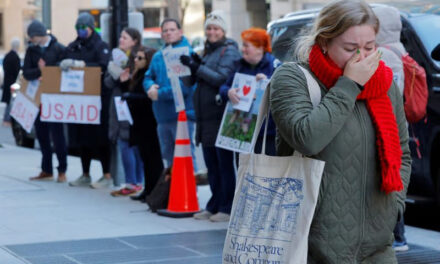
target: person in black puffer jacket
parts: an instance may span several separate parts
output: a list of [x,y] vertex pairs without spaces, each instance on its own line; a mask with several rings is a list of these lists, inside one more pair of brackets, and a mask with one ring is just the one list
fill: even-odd
[[[110,165],[111,149],[108,134],[109,107],[111,96],[111,90],[101,87],[101,102],[100,125],[82,124],[69,124],[69,147],[77,148],[80,152],[83,174],[76,180],[68,184],[71,186],[90,186],[94,188],[109,187],[112,183],[110,172]],[[108,46],[94,30],[94,19],[89,13],[81,13],[76,22],[76,26],[78,37],[72,42],[68,46],[65,53],[65,59],[61,62],[60,66],[63,70],[75,66],[98,66],[102,68],[101,83],[103,87],[103,76],[106,71],[110,56],[109,50]],[[92,156],[97,154],[101,162],[103,173],[103,177],[100,178],[97,183],[91,184],[91,180],[89,172]]]
[[145,47],[139,49],[135,57],[135,67],[132,78],[128,87],[128,91],[121,96],[127,101],[133,120],[133,124],[130,128],[129,139],[130,145],[138,147],[144,166],[144,190],[140,195],[131,197],[135,200],[140,200],[144,201],[147,196],[152,192],[164,168],[163,165],[161,151],[157,131],[157,123],[153,112],[151,99],[145,94],[143,87],[143,81],[146,70],[147,71],[152,58],[156,50]]
[[[58,43],[57,39],[53,35],[47,34],[47,29],[41,22],[34,20],[28,27],[27,32],[30,39],[30,45],[26,51],[23,68],[23,75],[26,80],[30,81],[39,80],[41,77],[41,69],[46,66],[56,66],[62,59],[65,48],[62,44]],[[42,163],[41,168],[42,170],[38,176],[30,178],[30,180],[53,180],[52,153],[53,155],[52,142],[58,159],[58,182],[66,182],[66,177],[65,173],[67,169],[67,152],[66,141],[64,135],[63,123],[47,122],[41,122],[38,114],[35,123],[35,127],[42,154]]]
[[236,42],[226,38],[225,34],[226,28],[226,23],[221,11],[214,11],[208,15],[205,24],[205,32],[207,36],[203,58],[200,59],[196,54],[181,57],[182,64],[187,65],[191,70],[193,78],[197,83],[197,87],[193,97],[197,128],[196,131],[196,143],[202,145],[204,159],[208,170],[208,180],[211,188],[212,196],[207,205],[206,210],[194,215],[195,219],[208,219],[212,221],[228,221],[233,201],[235,186],[235,174],[233,152],[225,149],[215,147],[215,142],[222,118],[226,103],[219,95],[219,88],[226,81],[228,77],[234,70],[236,61],[240,59],[240,56]]

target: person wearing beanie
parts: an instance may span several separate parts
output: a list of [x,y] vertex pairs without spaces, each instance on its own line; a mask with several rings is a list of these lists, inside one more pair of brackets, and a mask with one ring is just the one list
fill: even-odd
[[219,87],[224,83],[235,68],[235,64],[240,58],[237,43],[233,40],[226,37],[226,22],[222,15],[222,11],[214,11],[207,16],[204,27],[206,37],[205,48],[201,59],[196,53],[191,56],[181,56],[180,61],[191,69],[192,76],[191,80],[196,81],[196,88],[193,99],[196,118],[196,144],[202,144],[203,155],[208,172],[208,180],[212,195],[206,206],[205,210],[194,215],[194,218],[202,220],[209,220],[215,222],[229,221],[229,217],[231,210],[234,195],[235,185],[235,174],[233,152],[214,146],[226,104],[226,100],[222,100],[219,94]]
[[[72,67],[96,66],[101,67],[101,101],[102,105],[100,115],[101,125],[81,124],[68,124],[69,146],[79,151],[81,159],[82,169],[82,174],[76,180],[69,182],[69,186],[89,186],[93,188],[103,188],[113,186],[113,181],[110,174],[111,144],[108,137],[109,110],[112,91],[106,88],[104,84],[103,77],[107,69],[110,57],[109,47],[94,30],[94,18],[90,14],[83,12],[79,16],[76,22],[75,27],[77,34],[77,38],[67,46],[64,60],[59,64],[63,70],[67,70]],[[93,155],[97,155],[101,163],[103,175],[97,182],[92,184],[90,173],[90,166]]]
[[[28,81],[36,81],[40,79],[41,75],[41,69],[46,66],[57,66],[63,57],[65,49],[63,45],[58,42],[54,35],[48,34],[45,26],[40,21],[34,20],[27,28],[30,44],[26,51],[23,67],[23,76]],[[35,124],[36,133],[42,155],[41,170],[38,176],[32,177],[29,180],[53,180],[52,154],[54,149],[58,160],[58,175],[57,182],[66,182],[67,158],[67,149],[63,125],[62,123],[48,122],[41,122],[38,114]]]
[[[238,89],[231,87],[236,73],[241,73],[255,76],[257,82],[264,79],[269,79],[281,62],[271,54],[271,42],[270,37],[266,30],[259,28],[250,28],[241,32],[241,36],[243,44],[241,51],[242,51],[242,57],[236,65],[236,69],[229,77],[226,83],[223,84],[220,88],[220,93],[225,100],[230,100],[232,104],[237,104],[240,99],[238,93]],[[270,114],[268,124],[266,146],[266,155],[276,155],[275,144],[275,138],[276,132],[275,125]],[[264,125],[260,132],[255,146],[255,150],[258,154],[261,150],[263,139]],[[245,132],[249,130],[250,118],[245,117],[246,121],[241,124],[242,130]],[[233,114],[236,116],[240,113],[238,111]]]

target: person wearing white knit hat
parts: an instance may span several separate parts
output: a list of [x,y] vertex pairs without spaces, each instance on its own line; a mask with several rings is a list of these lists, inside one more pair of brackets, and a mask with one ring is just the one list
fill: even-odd
[[208,172],[208,180],[212,195],[206,206],[204,211],[194,214],[194,218],[201,220],[209,220],[213,222],[224,222],[229,221],[235,189],[235,176],[233,152],[214,146],[224,111],[226,103],[218,94],[219,88],[227,79],[235,68],[236,62],[240,59],[240,55],[237,44],[234,40],[226,38],[226,33],[227,25],[221,10],[216,10],[208,15],[204,24],[206,39],[205,48],[201,58],[195,53],[190,56],[181,55],[180,59],[182,63],[191,69],[192,76],[191,80],[195,81],[197,85],[194,95],[193,100],[196,117],[196,140],[197,144],[202,144],[203,155]]
[[221,10],[215,10],[208,14],[206,20],[205,19],[204,29],[206,30],[208,25],[215,25],[221,28],[224,32],[225,34],[227,31],[227,24],[224,16],[224,12]]

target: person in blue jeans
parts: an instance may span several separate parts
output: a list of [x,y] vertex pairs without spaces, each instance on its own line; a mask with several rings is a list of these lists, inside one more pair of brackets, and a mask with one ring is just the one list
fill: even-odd
[[[35,20],[27,27],[27,32],[30,41],[30,45],[26,51],[23,68],[23,75],[26,80],[30,81],[39,80],[41,77],[41,69],[46,66],[56,66],[62,60],[65,48],[53,35],[47,34],[47,28],[39,21]],[[29,179],[32,180],[53,180],[53,175],[52,156],[53,152],[52,143],[54,146],[55,152],[58,159],[59,166],[57,167],[58,171],[58,175],[57,182],[66,182],[67,158],[67,152],[66,141],[64,135],[63,123],[43,122],[40,121],[40,117],[38,116],[35,123],[36,132],[42,155],[41,171],[39,175]]]
[[[191,54],[192,49],[187,39],[183,35],[180,23],[176,20],[167,18],[161,23],[162,37],[165,42],[165,46],[160,50],[154,54],[149,68],[145,74],[143,85],[144,89],[148,96],[153,102],[153,110],[157,123],[157,128],[162,156],[166,163],[166,167],[171,167],[173,162],[174,150],[174,146],[176,137],[177,125],[177,116],[170,79],[168,77],[167,70],[162,53],[163,49],[170,46],[173,48],[188,47]],[[195,155],[195,148],[193,140],[195,117],[192,98],[194,90],[194,86],[185,86],[181,80],[180,82],[185,105],[185,109],[188,120],[188,127],[191,140],[191,149],[193,160],[194,172],[198,171]]]
[[[112,196],[126,196],[134,194],[142,190],[142,183],[144,176],[144,165],[138,147],[130,144],[130,123],[127,121],[119,121],[117,118],[116,108],[114,98],[128,91],[128,87],[131,80],[131,76],[135,70],[135,59],[136,53],[141,47],[141,34],[136,28],[124,28],[120,34],[119,43],[119,49],[128,56],[127,62],[122,65],[116,65],[115,61],[110,61],[105,78],[106,87],[112,89],[112,97],[110,109],[109,134],[110,141],[117,142],[121,154],[123,167],[125,174],[125,186],[119,190],[110,192]],[[122,73],[117,69],[123,69]]]

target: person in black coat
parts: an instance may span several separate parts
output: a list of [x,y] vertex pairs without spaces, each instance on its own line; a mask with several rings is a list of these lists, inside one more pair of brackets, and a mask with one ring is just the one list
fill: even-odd
[[[111,92],[109,89],[101,88],[101,102],[100,125],[84,124],[69,124],[69,147],[75,148],[79,149],[81,160],[83,173],[77,180],[68,183],[71,186],[89,186],[93,188],[98,188],[109,187],[114,184],[110,174],[110,167],[111,149],[108,134],[109,107],[111,96]],[[69,67],[88,66],[98,66],[102,68],[101,85],[103,85],[103,77],[107,67],[110,58],[109,47],[94,30],[94,19],[89,13],[81,13],[78,18],[75,26],[77,31],[78,37],[72,42],[68,46],[65,53],[65,59],[60,63],[60,67],[66,71]],[[91,184],[91,178],[89,173],[91,161],[94,155],[97,155],[102,165],[103,176],[95,183]]]
[[3,62],[4,78],[3,87],[3,91],[1,101],[6,103],[6,107],[3,120],[4,124],[8,125],[8,122],[10,126],[10,114],[9,116],[10,109],[10,100],[11,96],[10,87],[12,84],[16,82],[21,67],[20,63],[20,59],[17,52],[20,46],[20,42],[18,38],[14,38],[11,42],[11,49],[5,56]]
[[[26,51],[23,68],[23,75],[26,80],[30,81],[39,80],[41,77],[41,69],[45,66],[56,66],[62,59],[65,48],[53,35],[48,35],[45,27],[41,22],[34,20],[28,27],[27,32],[30,40],[30,44]],[[64,135],[63,123],[47,122],[41,122],[38,116],[35,122],[36,133],[42,154],[42,163],[41,168],[42,170],[38,176],[30,178],[30,180],[53,180],[52,156],[53,152],[52,147],[53,142],[58,160],[58,182],[66,182],[66,177],[65,173],[67,169],[67,152],[66,141]]]
[[164,168],[163,165],[160,146],[157,133],[157,123],[153,113],[152,102],[150,98],[145,94],[143,86],[143,81],[146,70],[147,71],[152,58],[156,50],[144,47],[138,51],[135,57],[135,69],[128,88],[128,92],[124,93],[122,97],[127,101],[133,120],[133,126],[130,127],[130,145],[138,146],[144,165],[144,189],[142,193],[134,198],[134,200],[145,200],[145,197],[149,195],[155,186]]
[[196,133],[196,142],[202,144],[203,155],[208,171],[208,179],[212,195],[206,206],[204,211],[194,214],[194,218],[202,220],[209,220],[215,222],[219,222],[228,221],[232,206],[235,187],[235,174],[233,152],[214,146],[226,104],[226,100],[222,100],[219,94],[219,88],[224,83],[235,68],[235,62],[241,58],[238,50],[238,46],[235,41],[226,38],[226,22],[221,11],[214,11],[207,16],[205,23],[205,33],[207,37],[203,57],[199,59],[197,55],[187,56],[181,56],[181,63],[190,67],[193,79],[197,81],[197,87],[194,93],[194,107],[196,115],[197,128]]

